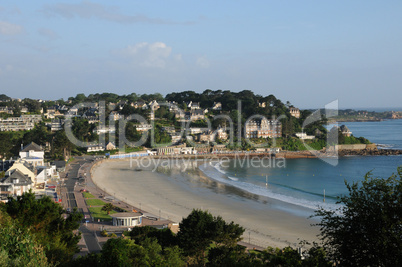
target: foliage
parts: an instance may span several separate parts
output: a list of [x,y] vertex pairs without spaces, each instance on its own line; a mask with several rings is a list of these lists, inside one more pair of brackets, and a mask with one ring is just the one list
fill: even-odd
[[89,124],[88,120],[83,118],[75,117],[74,119],[73,117],[72,131],[75,137],[79,140],[88,142],[93,141],[97,139],[97,135],[92,131],[96,128],[94,124]]
[[175,245],[177,245],[177,241],[176,237],[172,232],[170,229],[157,229],[153,227],[149,226],[144,226],[142,227],[135,227],[127,234],[129,235],[131,239],[135,240],[136,243],[140,243],[144,241],[146,238],[150,238],[158,240],[158,242],[163,248],[167,247],[171,247]]
[[106,237],[108,236],[108,234],[106,230],[102,230],[100,233],[101,236]]
[[208,247],[214,242],[228,246],[232,246],[240,240],[244,230],[244,228],[232,222],[228,225],[220,216],[216,217],[205,211],[193,209],[189,216],[183,219],[179,225],[180,230],[177,236],[180,246],[186,255],[194,259],[194,263],[201,264],[206,261],[205,254]]
[[34,193],[30,192],[17,197],[17,199],[9,198],[4,207],[5,211],[9,214],[16,224],[23,228],[30,229],[39,245],[43,246],[49,262],[54,263],[59,263],[68,262],[78,250],[77,244],[81,236],[73,233],[79,226],[79,222],[82,218],[82,214],[75,211],[69,214],[66,219],[62,218],[64,211],[62,207],[50,198],[46,196],[36,200]]
[[110,203],[106,203],[102,208],[101,211],[106,211],[108,215],[109,215],[112,210],[114,209],[114,205]]
[[0,211],[0,266],[30,266],[34,267],[39,266],[50,266],[47,261],[43,246],[37,243],[33,234],[26,228],[21,228],[14,222],[11,219],[6,213]]
[[314,214],[323,218],[317,225],[321,227],[321,237],[325,245],[334,261],[346,266],[400,266],[402,262],[402,185],[401,181],[402,175],[402,167],[398,167],[397,173],[385,179],[371,177],[371,172],[367,173],[360,186],[359,183],[346,184],[350,195],[340,197],[339,202],[342,206],[336,211],[330,211],[321,209]]

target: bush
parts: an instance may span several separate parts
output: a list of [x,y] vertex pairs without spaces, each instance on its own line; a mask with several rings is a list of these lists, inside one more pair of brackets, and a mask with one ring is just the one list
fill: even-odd
[[108,236],[108,234],[106,230],[102,230],[100,233],[101,236],[106,237]]
[[111,233],[106,236],[110,237],[116,237],[118,236],[114,233]]

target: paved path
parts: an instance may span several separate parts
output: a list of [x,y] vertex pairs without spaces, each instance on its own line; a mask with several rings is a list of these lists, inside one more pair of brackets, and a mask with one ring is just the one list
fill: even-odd
[[[79,157],[69,165],[66,171],[68,178],[65,178],[65,185],[62,189],[61,193],[64,198],[63,201],[63,206],[71,209],[76,208],[83,213],[84,217],[89,220],[89,223],[82,222],[78,230],[82,233],[82,237],[80,241],[81,246],[84,251],[98,253],[101,249],[97,237],[98,233],[97,232],[98,226],[93,223],[88,209],[82,194],[82,193],[79,191],[85,187],[84,180],[79,178],[83,176],[83,172],[82,167],[91,162],[92,158],[85,158]],[[85,244],[85,247],[82,245]]]

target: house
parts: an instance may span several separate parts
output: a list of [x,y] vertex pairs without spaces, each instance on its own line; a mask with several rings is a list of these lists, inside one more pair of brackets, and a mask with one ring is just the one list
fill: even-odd
[[66,163],[66,162],[62,160],[60,161],[55,161],[51,163],[51,164],[55,166],[57,171],[59,172],[63,172],[65,171]]
[[63,129],[64,124],[64,120],[63,120],[59,118],[54,118],[56,119],[52,119],[50,124],[47,124],[47,125],[51,130],[52,131],[58,131]]
[[168,102],[169,110],[170,112],[174,112],[179,110],[179,107],[178,107],[176,102],[174,101],[170,102]]
[[152,129],[152,125],[151,124],[141,123],[137,125],[136,126],[136,130],[140,132],[142,132],[147,131]]
[[300,118],[300,111],[299,109],[294,107],[290,107],[289,109],[290,115],[296,118]]
[[106,149],[101,145],[92,145],[87,147],[87,151],[88,153],[90,152],[94,152],[103,151]]
[[226,131],[226,129],[220,127],[215,131],[216,135],[216,138],[221,140],[224,141],[228,139],[228,135]]
[[280,122],[279,121],[267,120],[264,116],[263,118],[251,119],[248,120],[245,125],[245,137],[248,138],[274,138],[281,137],[282,131],[282,127]]
[[191,127],[190,127],[188,130],[189,133],[192,134],[199,134],[209,129],[205,128]]
[[95,133],[99,135],[102,134],[111,133],[115,133],[115,129],[116,130],[114,125],[110,126],[97,126],[94,130]]
[[150,108],[150,109],[154,111],[155,110],[159,109],[160,107],[157,101],[156,100],[152,100],[148,105]]
[[139,102],[135,102],[131,105],[135,108],[147,109],[148,108],[147,104],[141,101],[137,101]]
[[17,169],[16,169],[7,173],[5,177],[0,180],[0,196],[2,200],[6,200],[8,196],[20,196],[31,189],[32,189],[32,185],[33,183],[31,179],[27,176]]
[[13,114],[13,108],[11,107],[4,106],[6,107],[0,107],[0,113]]
[[117,111],[112,111],[109,116],[110,119],[111,117],[113,121],[119,120],[120,118],[124,118],[124,115],[119,114]]
[[34,167],[39,166],[43,166],[44,164],[44,151],[41,146],[40,146],[33,142],[31,142],[31,143],[24,147],[23,147],[19,153],[20,158],[32,164]]
[[200,109],[200,105],[199,102],[194,102],[190,101],[187,105],[188,108],[193,109]]
[[189,113],[189,119],[192,121],[201,120],[199,119],[204,119],[204,110],[200,109],[192,109]]
[[297,135],[295,136],[302,140],[311,140],[315,138],[315,136],[313,135],[307,135],[306,133],[302,132],[294,134]]
[[182,138],[182,137],[183,136],[178,133],[170,133],[171,140],[172,144],[179,144]]
[[258,102],[258,106],[262,108],[265,108],[266,106],[266,102]]
[[106,146],[106,150],[115,150],[116,148],[116,147],[112,142],[108,142],[108,144]]
[[28,177],[35,183],[36,174],[36,170],[31,164],[24,160],[18,159],[20,160],[15,161],[13,165],[5,172],[6,175],[9,174],[15,170],[19,170],[22,174]]
[[222,110],[222,106],[221,102],[214,102],[212,107],[212,111],[213,110],[219,111]]
[[342,125],[340,126],[340,130],[342,134],[343,135],[349,137],[353,134],[352,133],[346,125]]
[[201,142],[212,142],[216,139],[215,138],[216,133],[210,130],[203,132],[198,135],[198,141]]

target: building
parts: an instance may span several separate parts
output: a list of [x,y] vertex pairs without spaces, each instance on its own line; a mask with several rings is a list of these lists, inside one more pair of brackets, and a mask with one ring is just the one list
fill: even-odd
[[135,125],[137,131],[142,132],[144,132],[152,129],[152,125],[150,124],[145,123],[141,123],[137,125]]
[[106,150],[115,150],[116,148],[116,146],[111,142],[109,142],[106,146]]
[[295,136],[302,140],[311,140],[315,138],[315,136],[313,135],[307,135],[306,133],[302,132],[294,134],[297,135]]
[[294,107],[290,107],[289,110],[289,111],[291,115],[292,116],[296,118],[300,118],[300,111],[299,109]]
[[191,109],[191,110],[196,109],[200,109],[200,105],[199,102],[194,102],[190,101],[187,105],[187,107]]
[[15,161],[13,165],[5,172],[7,177],[8,174],[11,174],[14,170],[18,170],[24,175],[28,177],[35,183],[36,175],[36,171],[34,167],[31,164],[24,160],[18,159],[20,160]]
[[51,131],[58,131],[63,129],[64,124],[64,120],[63,120],[59,118],[54,118],[56,119],[52,119],[51,123],[46,125],[49,127],[50,127]]
[[16,169],[7,173],[5,177],[0,180],[0,196],[1,200],[6,200],[8,196],[20,196],[31,189],[33,184],[32,180],[17,169]]
[[212,105],[212,110],[214,110],[218,111],[222,110],[222,106],[221,102],[214,102],[213,107]]
[[342,125],[340,126],[340,130],[342,134],[343,135],[349,137],[353,134],[352,133],[348,128],[346,125]]
[[155,100],[151,101],[148,105],[150,108],[150,109],[154,111],[160,108],[160,107],[157,101]]
[[106,149],[101,145],[92,145],[87,147],[87,151],[88,153],[90,152],[94,152],[103,151]]
[[32,164],[34,167],[39,166],[43,166],[44,164],[44,151],[40,146],[33,142],[31,142],[31,143],[24,147],[23,147],[19,153],[20,158]]
[[215,141],[215,137],[216,133],[210,130],[208,130],[203,132],[198,135],[198,142],[211,142]]
[[112,218],[113,226],[123,226],[128,227],[137,226],[142,224],[142,219],[143,215],[142,213],[134,212],[120,212],[118,213],[110,214],[110,215]]
[[200,109],[191,109],[191,111],[187,113],[186,114],[188,119],[190,119],[192,121],[201,120],[199,119],[204,119],[204,110]]
[[35,124],[41,121],[43,116],[39,115],[22,115],[19,117],[11,117],[4,119],[0,119],[0,131],[16,131],[27,130],[31,130],[34,128]]
[[268,120],[264,117],[265,118],[252,119],[248,120],[245,125],[245,137],[248,138],[276,138],[281,137],[282,133],[282,127],[280,121]]

